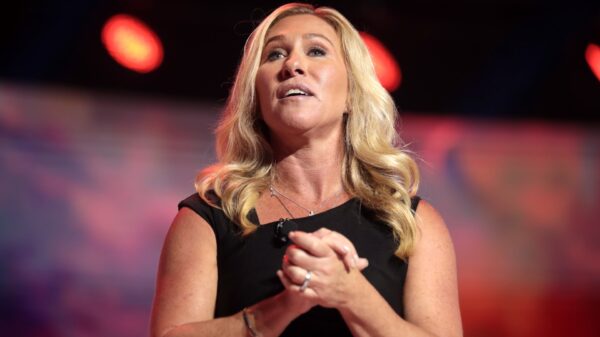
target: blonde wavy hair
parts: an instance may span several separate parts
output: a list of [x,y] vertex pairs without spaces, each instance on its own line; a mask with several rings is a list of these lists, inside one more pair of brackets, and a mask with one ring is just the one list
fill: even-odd
[[[396,129],[397,110],[391,97],[378,81],[370,55],[359,34],[349,21],[336,10],[325,7],[316,8],[309,4],[291,3],[277,8],[261,22],[248,38],[237,74],[216,133],[216,149],[218,162],[200,172],[196,180],[196,188],[200,196],[208,203],[223,210],[227,217],[238,224],[245,236],[258,227],[247,218],[261,193],[268,188],[274,169],[274,157],[268,139],[268,130],[260,118],[255,83],[266,36],[272,26],[285,17],[302,14],[314,15],[324,20],[333,27],[339,36],[348,74],[348,112],[345,124],[344,155],[342,166],[342,178],[345,190],[373,212],[378,219],[390,226],[398,243],[396,255],[404,259],[410,255],[417,235],[417,228],[410,201],[418,189],[419,175],[417,166],[407,150],[402,148]],[[211,198],[210,193],[215,193],[220,199],[220,203]]]

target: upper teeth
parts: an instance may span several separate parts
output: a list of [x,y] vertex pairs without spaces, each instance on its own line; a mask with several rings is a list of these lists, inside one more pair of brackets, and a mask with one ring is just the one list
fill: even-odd
[[285,96],[288,96],[294,94],[298,94],[307,95],[307,93],[299,89],[291,89],[286,92]]

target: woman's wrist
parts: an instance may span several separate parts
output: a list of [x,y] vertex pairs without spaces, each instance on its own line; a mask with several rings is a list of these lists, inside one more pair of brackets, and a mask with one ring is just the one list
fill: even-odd
[[242,315],[245,326],[248,333],[251,337],[263,337],[262,333],[259,331],[256,325],[256,319],[254,310],[253,310],[249,308],[244,308],[242,312]]
[[294,319],[310,310],[314,305],[309,302],[309,300],[300,297],[302,294],[295,294],[288,290],[284,290],[279,296],[281,296],[280,299],[282,302],[282,306],[292,315]]
[[299,305],[306,300],[299,298],[292,298],[294,295],[285,290],[284,291],[272,297],[262,301],[250,307],[245,308],[239,314],[248,336],[257,337],[263,337],[278,336],[286,328],[288,324],[302,314],[310,309],[311,306]]
[[356,269],[350,271],[355,274],[351,276],[353,280],[347,286],[348,291],[344,297],[343,296],[344,300],[339,303],[336,307],[342,314],[344,312],[351,313],[361,309],[361,306],[363,306],[367,297],[371,295],[369,291],[375,290],[373,287],[360,271]]

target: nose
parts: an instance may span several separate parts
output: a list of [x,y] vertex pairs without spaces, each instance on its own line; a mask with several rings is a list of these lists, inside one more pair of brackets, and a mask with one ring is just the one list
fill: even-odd
[[296,52],[291,52],[288,56],[283,65],[281,75],[284,79],[300,75],[304,75],[306,71],[306,66],[303,58],[300,54]]

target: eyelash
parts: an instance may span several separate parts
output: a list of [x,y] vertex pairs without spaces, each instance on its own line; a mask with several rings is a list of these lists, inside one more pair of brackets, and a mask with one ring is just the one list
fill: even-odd
[[[312,56],[317,56],[319,57],[324,56],[328,53],[322,48],[318,47],[311,47],[308,51],[307,55]],[[274,61],[278,59],[282,56],[284,56],[284,54],[279,48],[268,53],[267,58],[268,61]]]
[[317,47],[313,47],[309,50],[308,54],[314,53],[315,51],[319,53],[318,57],[319,56],[325,56],[327,54],[325,50],[323,48]]
[[283,56],[283,52],[280,50],[274,50],[270,52],[269,52],[267,56],[267,60],[270,61],[274,61],[280,57],[278,56]]

